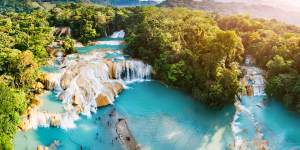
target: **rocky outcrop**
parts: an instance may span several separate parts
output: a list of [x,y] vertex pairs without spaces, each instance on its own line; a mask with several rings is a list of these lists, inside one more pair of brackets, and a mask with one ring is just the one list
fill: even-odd
[[[59,127],[67,129],[76,127],[74,122],[79,118],[79,114],[90,116],[92,112],[96,112],[97,108],[113,104],[116,96],[126,87],[124,82],[141,81],[149,78],[151,73],[151,66],[143,63],[137,60],[129,60],[121,62],[115,62],[104,58],[108,51],[94,51],[86,54],[70,54],[64,59],[61,65],[61,69],[57,73],[41,74],[39,78],[40,84],[35,86],[40,88],[43,83],[44,89],[51,90],[55,89],[64,106],[64,112],[59,114],[45,112],[41,112],[35,108],[29,111],[27,116],[23,117],[23,122],[19,129],[25,130],[40,127]],[[39,101],[33,101],[38,105]]]
[[71,36],[71,28],[69,27],[56,27],[55,30],[54,35],[59,37],[62,36]]
[[121,144],[122,142],[126,148],[126,149],[131,150],[139,150],[141,149],[136,141],[129,128],[128,127],[127,121],[125,119],[121,118],[120,120],[119,118],[116,124],[116,131],[120,140]]
[[41,126],[43,127],[47,127],[51,126],[53,127],[57,127],[61,126],[62,114],[51,113],[45,112],[40,112],[38,109],[38,107],[30,107],[27,112],[27,115],[22,117],[22,122],[19,126],[20,129],[24,131],[27,130],[34,128],[32,129],[34,129]]
[[51,75],[52,74],[43,74],[45,73],[41,74],[40,73],[39,80],[43,85],[46,90],[53,90],[55,87],[55,81]]
[[119,93],[124,89],[124,87],[121,83],[117,82],[113,82],[115,83],[104,83],[105,87],[109,90],[105,93],[103,93],[97,96],[96,100],[97,106],[98,107],[106,106],[112,103],[110,100],[109,96],[107,95],[110,95],[114,97],[116,97],[118,94]]
[[39,94],[40,92],[41,94],[44,88],[44,85],[40,82],[36,82],[32,84],[32,88],[34,89],[35,93]]
[[38,106],[41,104],[41,99],[37,96],[36,96],[32,99],[31,100],[31,105]]
[[99,107],[106,106],[110,104],[109,98],[106,96],[102,94],[101,93],[98,97],[97,95],[96,101],[97,107]]

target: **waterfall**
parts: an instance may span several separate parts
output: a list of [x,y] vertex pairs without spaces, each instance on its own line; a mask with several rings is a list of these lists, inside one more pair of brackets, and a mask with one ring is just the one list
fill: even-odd
[[93,55],[84,55],[87,57],[82,59],[83,56],[76,61],[71,61],[70,60],[71,64],[65,63],[67,66],[61,76],[59,85],[61,86],[58,88],[63,90],[59,93],[60,100],[61,98],[63,102],[69,109],[67,114],[63,117],[66,121],[61,121],[63,127],[68,128],[72,117],[79,117],[75,114],[81,113],[83,115],[90,116],[94,111],[96,113],[97,107],[108,104],[113,104],[114,101],[119,92],[126,87],[125,83],[129,83],[133,82],[140,81],[150,80],[152,70],[151,66],[137,60],[127,60],[120,62],[113,62],[102,59],[93,58],[92,56],[96,57],[100,55],[98,52],[93,52]]
[[115,66],[116,69],[115,74],[116,79],[120,80],[124,80],[124,81],[129,83],[132,82],[150,80],[151,78],[152,67],[151,66],[140,61],[135,60],[131,60],[129,61],[125,61],[116,63]]
[[234,150],[238,150],[241,146],[242,147],[243,142],[242,138],[238,135],[242,130],[243,129],[239,128],[240,122],[238,122],[238,120],[240,116],[241,109],[240,106],[241,106],[239,101],[236,101],[234,104],[236,108],[236,112],[235,112],[233,120],[231,124],[231,128],[233,133],[234,139]]
[[[60,100],[61,99],[66,112],[58,114],[45,112],[32,111],[31,116],[23,121],[28,128],[36,128],[40,126],[43,127],[55,126],[67,129],[76,127],[74,122],[79,119],[80,114],[90,117],[96,111],[98,107],[109,105],[114,103],[115,99],[121,91],[125,88],[127,83],[146,81],[151,79],[152,67],[138,60],[124,60],[117,62],[105,58],[106,55],[112,52],[108,50],[96,51],[98,50],[83,54],[71,54],[63,58],[63,55],[57,55],[60,61],[59,66],[60,69],[58,73],[51,73],[47,75],[49,81],[48,82],[57,94]],[[95,44],[100,44],[117,45],[125,43],[120,40],[113,40],[111,41],[100,41]],[[113,34],[110,38],[122,38],[126,35],[123,30]],[[123,53],[119,51],[121,55]]]
[[[242,102],[236,100],[235,105],[236,110],[231,126],[234,137],[234,148],[232,148],[236,150],[245,149],[251,149],[251,147],[262,147],[266,149],[268,149],[268,145],[266,141],[264,140],[262,130],[261,132],[261,127],[255,115],[255,109],[262,107],[260,103],[262,102],[253,100],[250,104],[244,103],[246,102],[242,98]],[[252,65],[252,60],[250,56],[247,56],[245,60],[245,65],[241,67],[243,68],[241,69],[245,71],[245,76],[243,77],[243,81],[245,82],[247,87],[250,87],[253,91],[252,96],[264,96],[265,94],[264,90],[265,86],[264,79],[262,75],[262,71],[258,68]],[[242,119],[246,119],[250,121],[249,124],[250,124],[254,127],[251,129],[247,128],[248,132],[251,130],[255,132],[255,137],[250,141],[242,135],[243,129],[242,131],[242,127],[246,125],[240,123],[244,123],[240,120]],[[246,133],[246,137],[247,135],[251,133]],[[241,103],[243,102],[244,104]],[[244,118],[241,117],[246,117]]]
[[121,31],[115,32],[109,37],[112,38],[124,38],[125,36],[125,31],[123,30],[119,30]]

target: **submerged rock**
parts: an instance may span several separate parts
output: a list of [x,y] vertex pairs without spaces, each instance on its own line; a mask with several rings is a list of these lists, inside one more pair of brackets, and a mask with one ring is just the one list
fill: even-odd
[[117,123],[116,124],[116,131],[119,137],[121,143],[124,144],[125,147],[129,150],[139,150],[141,149],[137,143],[135,139],[131,133],[130,129],[128,127],[127,121],[124,119],[119,119]]
[[49,146],[50,150],[55,150],[60,146],[60,142],[58,140],[54,140],[53,143],[52,142]]

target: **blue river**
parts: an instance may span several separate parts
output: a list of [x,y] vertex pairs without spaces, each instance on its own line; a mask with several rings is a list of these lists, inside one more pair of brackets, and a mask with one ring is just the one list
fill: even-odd
[[[187,94],[179,90],[167,86],[157,81],[146,81],[127,84],[128,88],[119,94],[114,104],[109,106],[100,108],[90,117],[82,116],[76,123],[76,128],[66,130],[54,127],[33,129],[26,131],[19,131],[14,140],[14,148],[17,150],[33,150],[39,145],[50,145],[55,139],[60,142],[59,150],[74,150],[78,149],[95,150],[117,150],[124,148],[116,139],[115,128],[107,123],[113,121],[109,114],[114,108],[118,117],[126,118],[130,129],[142,149],[149,150],[216,150],[239,149],[233,147],[235,136],[232,126],[236,110],[234,106],[227,106],[220,110],[215,110],[207,107],[192,98]],[[290,112],[278,102],[273,100],[265,100],[263,96],[247,97],[247,96],[242,97],[241,105],[247,109],[247,114],[241,113],[239,117],[235,122],[241,131],[238,135],[250,145],[255,138],[254,121],[256,126],[260,127],[263,137],[267,142],[269,149],[280,150],[293,150],[300,149],[300,116],[294,112]],[[42,111],[57,112],[61,112],[63,108],[57,96],[52,90],[42,95],[43,103],[40,108]],[[122,45],[96,45],[81,48],[77,48],[79,53],[85,53],[94,50],[110,49],[116,51],[116,53],[107,54],[106,58],[112,58],[120,56],[119,50],[125,47]],[[58,68],[54,66],[46,66],[41,69],[44,72],[55,72]],[[114,39],[101,39],[105,41]],[[263,102],[264,106],[258,107]]]

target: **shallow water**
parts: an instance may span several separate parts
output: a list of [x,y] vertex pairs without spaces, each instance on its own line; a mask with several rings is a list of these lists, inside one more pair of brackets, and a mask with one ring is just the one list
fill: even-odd
[[[203,148],[203,149],[215,147],[225,149],[232,140],[230,125],[233,108],[227,107],[220,111],[214,111],[207,108],[192,99],[186,94],[174,89],[168,88],[157,82],[153,81],[149,82],[137,83],[129,85],[130,88],[120,94],[114,106],[107,107],[98,109],[97,113],[91,118],[84,118],[76,122],[77,128],[66,131],[58,128],[39,128],[36,130],[32,130],[25,132],[19,132],[15,139],[15,150],[23,150],[26,146],[30,149],[36,148],[37,144],[44,145],[49,145],[55,140],[59,140],[63,145],[58,149],[79,149],[81,144],[84,148],[95,149],[100,147],[104,149],[118,149],[121,147],[115,141],[112,147],[111,140],[116,136],[113,127],[107,127],[107,120],[111,120],[108,115],[112,108],[115,107],[118,115],[126,118],[128,122],[129,126],[137,140],[145,149],[192,149]],[[96,133],[99,133],[99,138],[96,140]],[[94,120],[100,116],[102,120]]]
[[64,110],[63,106],[61,102],[61,100],[59,100],[55,92],[51,91],[49,91],[45,93],[41,96],[42,101],[43,99],[41,106],[40,105],[39,110],[43,112],[44,111],[52,113],[60,113],[64,112]]
[[77,48],[77,52],[80,54],[89,52],[95,50],[103,49],[112,50],[119,50],[125,48],[125,45],[94,45],[92,46],[88,46],[80,48]]
[[40,69],[41,72],[50,73],[54,73],[59,71],[59,68],[55,65],[44,65],[46,66],[42,66]]
[[[274,150],[293,149],[300,149],[300,132],[299,128],[300,122],[300,115],[293,112],[289,112],[282,104],[277,101],[273,100],[268,100],[263,102],[264,97],[260,96],[254,97],[243,97],[243,105],[247,106],[247,107],[254,115],[259,125],[262,130],[264,137],[269,143],[270,148]],[[256,104],[264,105],[261,104],[263,103],[267,106],[261,107],[257,106]]]
[[[175,89],[169,88],[162,84],[156,81],[151,81],[147,82],[139,82],[128,85],[130,87],[122,92],[116,100],[114,105],[98,109],[96,113],[90,118],[83,117],[76,122],[76,128],[67,130],[56,128],[40,128],[23,132],[18,132],[14,141],[15,150],[36,149],[37,145],[42,145],[49,146],[55,139],[61,142],[60,150],[79,149],[81,148],[94,150],[98,149],[111,150],[118,150],[123,148],[117,141],[113,140],[116,136],[114,127],[115,119],[108,116],[112,109],[116,108],[117,116],[126,118],[129,126],[134,136],[143,149],[162,150],[168,149],[177,150],[187,149],[188,150],[219,150],[229,149],[229,144],[234,144],[234,140],[231,124],[235,111],[234,106],[228,106],[220,110],[209,109],[202,104],[194,100],[185,93]],[[251,143],[256,137],[256,125],[260,128],[264,139],[268,141],[269,149],[279,150],[300,149],[300,132],[299,128],[300,122],[300,116],[292,112],[290,112],[278,102],[273,100],[263,101],[264,97],[260,96],[251,97],[243,96],[241,105],[247,109],[247,113],[241,113],[236,122],[241,131],[236,135],[243,138],[245,141],[250,143],[248,149],[253,148]],[[63,111],[62,105],[54,92],[48,92],[41,97],[44,101],[39,110],[50,112],[58,113]],[[105,50],[109,49],[114,51],[103,57],[111,59],[117,59],[122,55],[120,50],[126,45],[96,45],[77,49],[80,54],[96,50]],[[58,71],[58,67],[50,66],[41,68],[42,71],[50,73]],[[107,38],[102,40],[107,41],[120,39]],[[107,125],[108,120],[112,125]]]

